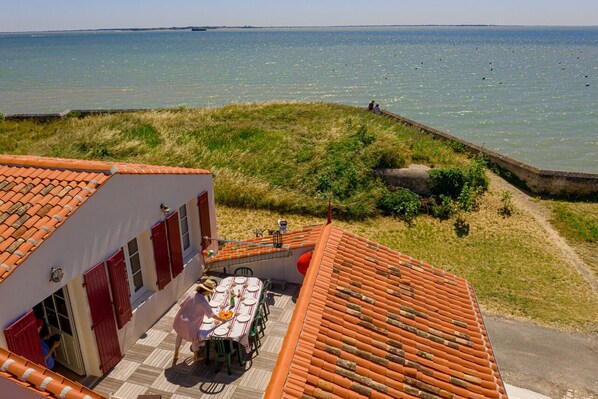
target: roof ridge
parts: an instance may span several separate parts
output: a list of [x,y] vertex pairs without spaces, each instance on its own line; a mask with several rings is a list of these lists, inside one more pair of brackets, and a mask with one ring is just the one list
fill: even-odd
[[35,155],[20,155],[0,154],[0,165],[16,167],[27,167],[54,170],[67,170],[77,172],[93,172],[102,173],[107,175],[124,174],[212,174],[208,170],[196,168],[189,168],[173,166],[150,165],[146,164],[114,161],[103,161],[65,158],[47,157]]
[[99,393],[65,377],[58,373],[54,372],[43,366],[33,362],[4,348],[0,348],[0,376],[20,385],[26,389],[32,390],[42,397],[64,398],[67,393],[69,398],[76,399],[108,399]]
[[112,171],[112,167],[108,161],[96,161],[75,159],[63,158],[46,157],[34,155],[18,155],[0,154],[0,164],[2,165],[18,167],[34,167],[48,169],[69,170],[87,172],[103,172],[107,174],[114,174]]
[[296,347],[292,346],[298,343],[303,327],[305,318],[312,298],[311,293],[315,285],[317,276],[319,271],[319,266],[324,256],[327,242],[331,235],[332,229],[332,223],[327,223],[323,227],[314,249],[314,254],[311,259],[310,266],[305,276],[299,296],[280,351],[272,374],[263,399],[279,399],[282,395],[284,386],[290,370]]

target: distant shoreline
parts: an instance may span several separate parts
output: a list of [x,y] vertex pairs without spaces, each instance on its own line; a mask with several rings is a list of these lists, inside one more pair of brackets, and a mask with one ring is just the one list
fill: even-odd
[[195,28],[210,30],[225,29],[310,29],[333,28],[386,28],[409,27],[461,27],[465,28],[472,27],[519,27],[552,28],[596,28],[598,25],[507,25],[485,24],[390,24],[388,25],[317,25],[295,26],[252,26],[248,25],[242,26],[197,26],[153,27],[139,28],[135,27],[121,28],[103,28],[81,29],[48,30],[32,31],[14,31],[0,32],[0,34],[55,33],[96,32],[135,32],[168,31],[191,31]]

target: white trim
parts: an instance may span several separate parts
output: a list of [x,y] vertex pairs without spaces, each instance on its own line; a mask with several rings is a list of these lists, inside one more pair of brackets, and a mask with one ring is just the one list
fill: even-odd
[[62,390],[58,396],[59,399],[65,399],[66,395],[67,397],[68,392],[72,390],[72,387],[68,386],[65,386]]
[[53,381],[53,378],[51,377],[47,377],[40,383],[39,388],[40,390],[44,390],[45,392],[47,385],[48,387],[49,383]]
[[23,374],[20,378],[21,381],[27,381],[28,377],[33,373],[36,371],[32,368],[28,368]]
[[11,364],[15,362],[15,360],[11,359],[6,359],[5,361],[0,368],[0,371],[5,372],[6,372],[8,368]]

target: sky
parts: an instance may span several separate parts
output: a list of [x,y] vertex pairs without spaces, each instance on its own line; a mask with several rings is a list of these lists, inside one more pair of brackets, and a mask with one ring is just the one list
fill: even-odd
[[598,0],[369,0],[199,0],[0,0],[0,32],[140,27],[201,26],[317,26],[364,25],[459,24],[533,25],[598,25]]

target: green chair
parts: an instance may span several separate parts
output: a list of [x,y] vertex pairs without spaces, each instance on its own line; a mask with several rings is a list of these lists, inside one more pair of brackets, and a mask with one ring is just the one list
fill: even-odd
[[237,348],[237,344],[231,340],[224,338],[215,337],[211,339],[215,344],[216,353],[215,360],[215,372],[219,371],[218,370],[218,366],[220,357],[226,357],[227,362],[228,374],[231,375],[232,373],[231,367],[232,361],[232,356],[236,353],[238,356],[239,365],[242,366],[243,362],[241,351]]
[[256,324],[258,336],[264,337],[265,335],[266,324],[266,320],[263,312],[260,306],[257,311],[256,320]]
[[239,267],[234,270],[234,275],[237,276],[252,277],[253,275],[253,271],[251,268],[247,267]]
[[271,285],[270,280],[266,280],[263,284],[263,286],[259,301],[260,310],[262,310],[265,319],[267,322],[270,311],[268,301],[268,291]]
[[251,343],[254,351],[255,351],[256,355],[259,355],[258,349],[261,345],[261,341],[257,330],[257,327],[258,321],[256,316],[252,322],[249,333],[249,337],[250,345]]

